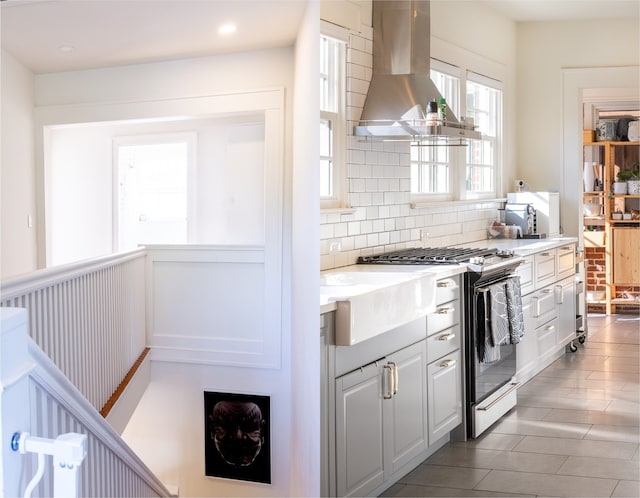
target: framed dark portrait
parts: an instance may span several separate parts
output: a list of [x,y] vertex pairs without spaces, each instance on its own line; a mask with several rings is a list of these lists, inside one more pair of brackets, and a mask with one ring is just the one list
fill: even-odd
[[262,395],[212,392],[204,391],[205,440],[205,472],[206,476],[241,480],[271,484],[270,412],[270,397]]

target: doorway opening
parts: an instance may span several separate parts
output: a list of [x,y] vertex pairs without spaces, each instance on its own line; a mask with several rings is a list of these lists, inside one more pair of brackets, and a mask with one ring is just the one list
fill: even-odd
[[117,185],[114,191],[117,197],[114,201],[116,208],[114,230],[114,251],[122,251],[132,249],[140,245],[151,244],[184,244],[188,243],[192,214],[189,203],[193,195],[190,188],[195,144],[195,138],[192,134],[164,135],[149,137],[119,138],[114,140],[114,160],[117,173]]

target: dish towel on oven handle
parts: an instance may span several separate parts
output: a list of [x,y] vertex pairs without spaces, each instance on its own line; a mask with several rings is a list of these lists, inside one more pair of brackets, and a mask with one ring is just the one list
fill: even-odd
[[500,348],[493,345],[493,341],[491,337],[491,305],[488,291],[480,291],[475,294],[475,300],[476,320],[475,324],[476,338],[476,354],[480,363],[492,363],[500,359]]
[[482,363],[492,363],[500,359],[500,345],[519,343],[524,334],[524,322],[522,310],[521,291],[519,277],[516,276],[490,286],[483,292],[479,292],[477,296],[476,309],[478,313],[477,332],[478,357]]
[[494,347],[498,348],[500,345],[509,344],[510,338],[510,326],[508,310],[506,286],[504,281],[489,286],[490,312],[490,322],[491,339]]
[[521,289],[519,276],[515,276],[507,280],[505,284],[506,293],[507,309],[511,344],[518,344],[524,335],[524,320],[522,308]]

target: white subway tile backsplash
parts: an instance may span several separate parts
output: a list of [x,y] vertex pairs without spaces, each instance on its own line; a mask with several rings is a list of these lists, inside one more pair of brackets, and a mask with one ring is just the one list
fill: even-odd
[[362,249],[368,247],[367,242],[367,236],[365,235],[359,235],[355,237],[354,242],[354,249]]
[[361,222],[353,221],[355,222],[349,222],[348,224],[348,228],[347,232],[349,236],[352,236],[361,234]]
[[366,190],[366,182],[364,178],[353,178],[349,180],[350,186],[350,192],[365,192]]
[[334,224],[334,237],[338,238],[342,237],[346,237],[348,234],[348,223],[338,223]]

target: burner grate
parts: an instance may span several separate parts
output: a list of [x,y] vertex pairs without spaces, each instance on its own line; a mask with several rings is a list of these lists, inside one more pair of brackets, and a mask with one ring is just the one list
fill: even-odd
[[358,258],[358,263],[363,264],[455,264],[465,262],[474,257],[487,257],[496,254],[496,249],[462,248],[442,247],[440,248],[416,248],[400,250],[371,256],[362,256]]

